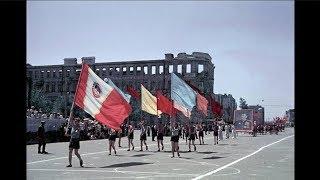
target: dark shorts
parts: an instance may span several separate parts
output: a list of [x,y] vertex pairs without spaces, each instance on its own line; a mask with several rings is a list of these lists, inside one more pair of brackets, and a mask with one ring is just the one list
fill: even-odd
[[130,139],[134,139],[134,137],[133,133],[130,133],[128,137]]
[[185,136],[188,137],[189,135],[189,133],[186,133]]
[[199,131],[199,137],[203,137],[204,135],[203,131]]
[[117,136],[118,135],[110,135],[109,138],[110,141],[115,141]]
[[214,136],[218,136],[218,132],[216,130],[214,133]]
[[69,148],[76,149],[80,149],[80,142],[79,144],[80,139],[70,139]]
[[45,138],[38,138],[38,144],[46,144]]
[[161,133],[160,132],[157,136],[157,140],[163,140],[163,134]]
[[171,141],[175,142],[179,142],[179,136],[171,136]]
[[189,140],[195,140],[195,134],[190,134]]
[[146,135],[146,133],[145,133],[141,135],[140,136],[140,140],[147,140]]

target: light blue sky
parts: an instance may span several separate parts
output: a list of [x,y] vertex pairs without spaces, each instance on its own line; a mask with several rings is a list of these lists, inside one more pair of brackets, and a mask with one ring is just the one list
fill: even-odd
[[265,105],[266,119],[276,116],[282,116],[287,109],[294,107],[294,2],[290,1],[271,2],[255,1],[205,1],[201,2],[193,1],[179,1],[169,2],[163,1],[149,2],[145,1],[125,2],[115,2],[99,1],[95,2],[79,1],[58,2],[54,1],[27,1],[27,62],[33,65],[40,65],[63,64],[63,58],[70,57],[80,58],[86,56],[95,56],[97,62],[159,59],[163,59],[165,53],[172,53],[176,56],[180,51],[190,54],[195,51],[205,52],[211,54],[215,67],[215,93],[231,93],[239,105],[239,98],[244,97],[250,105],[260,104]]

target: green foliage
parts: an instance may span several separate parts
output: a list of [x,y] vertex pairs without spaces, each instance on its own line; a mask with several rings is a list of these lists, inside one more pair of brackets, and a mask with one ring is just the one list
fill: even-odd
[[34,107],[39,110],[40,110],[41,108],[42,112],[47,113],[51,112],[53,107],[53,103],[46,97],[42,91],[43,90],[32,90],[31,93],[31,106],[35,106]]
[[239,101],[239,105],[240,103],[239,107],[242,109],[247,109],[248,108],[248,104],[247,104],[245,99],[244,98],[240,98]]

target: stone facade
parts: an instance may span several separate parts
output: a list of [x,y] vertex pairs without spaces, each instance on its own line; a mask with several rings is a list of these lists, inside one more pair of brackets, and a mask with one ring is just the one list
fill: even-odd
[[[103,79],[109,77],[120,89],[125,91],[127,85],[131,85],[138,91],[140,91],[140,84],[143,84],[147,89],[153,93],[157,90],[163,90],[164,94],[170,95],[170,73],[174,72],[183,79],[190,82],[195,85],[206,94],[211,94],[214,90],[214,65],[209,54],[198,52],[194,52],[192,54],[180,53],[176,57],[172,54],[165,54],[165,59],[153,60],[130,61],[122,62],[117,62],[95,63],[95,57],[85,57],[81,58],[82,62],[88,63],[89,65],[97,75]],[[63,65],[51,65],[37,66],[27,65],[27,89],[35,88],[36,89],[42,89],[49,98],[53,100],[60,96],[66,97],[75,93],[77,82],[81,69],[81,62],[79,65],[76,58],[65,58]]]
[[231,94],[215,94],[214,97],[216,101],[220,103],[223,107],[223,119],[224,121],[229,123],[233,123],[234,115],[234,110],[238,109],[237,108],[237,104],[236,101],[232,96]]

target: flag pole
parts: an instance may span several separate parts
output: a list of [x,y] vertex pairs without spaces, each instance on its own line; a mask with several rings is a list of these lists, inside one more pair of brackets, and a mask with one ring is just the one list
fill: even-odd
[[[82,59],[82,65],[80,74],[78,80],[76,88],[76,90],[73,100],[72,105],[71,107],[69,116],[68,121],[67,127],[69,128],[70,124],[70,120],[74,117],[73,116],[74,102],[76,97],[77,97],[78,88],[81,76],[82,76],[84,64]],[[66,135],[68,132],[67,130]]]

